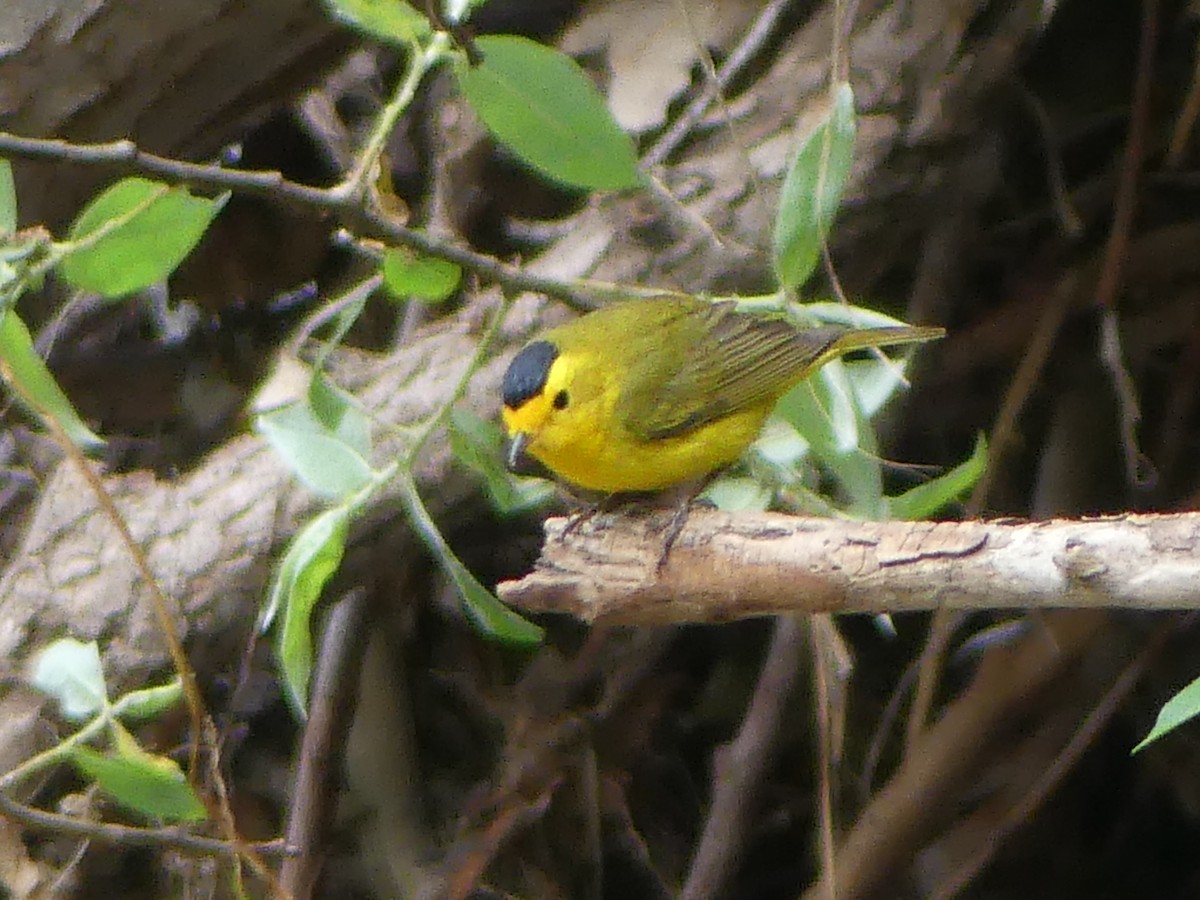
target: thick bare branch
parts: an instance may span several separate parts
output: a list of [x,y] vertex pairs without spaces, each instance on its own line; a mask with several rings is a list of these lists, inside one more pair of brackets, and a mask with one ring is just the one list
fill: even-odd
[[1195,551],[1200,534],[1200,514],[1134,515],[1077,520],[920,523],[906,522],[852,522],[755,513],[734,514],[695,510],[661,567],[663,529],[670,515],[601,515],[566,533],[564,518],[547,522],[547,540],[535,571],[523,579],[499,586],[502,599],[526,610],[568,612],[585,620],[612,623],[713,622],[780,613],[869,612],[943,609],[1076,607],[1081,608],[1179,609],[1200,607],[1200,558]]

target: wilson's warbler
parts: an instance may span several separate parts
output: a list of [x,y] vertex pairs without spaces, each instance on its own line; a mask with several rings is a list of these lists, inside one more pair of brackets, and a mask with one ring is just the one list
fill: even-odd
[[784,318],[739,311],[733,302],[674,295],[616,303],[548,331],[522,349],[508,366],[502,385],[503,418],[510,440],[508,466],[519,469],[525,453],[577,488],[606,494],[655,491],[705,476],[735,461],[756,437],[771,410],[784,393],[829,360],[855,349],[919,342],[942,337],[943,329],[935,327],[852,329],[840,327],[799,328]]

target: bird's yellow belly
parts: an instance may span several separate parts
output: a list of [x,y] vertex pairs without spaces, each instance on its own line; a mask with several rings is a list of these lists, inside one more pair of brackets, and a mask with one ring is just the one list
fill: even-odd
[[758,434],[771,407],[763,406],[733,414],[681,435],[650,441],[635,440],[611,429],[596,427],[575,433],[570,442],[554,445],[536,442],[530,448],[531,453],[558,476],[583,489],[607,493],[654,491],[702,477],[735,461]]

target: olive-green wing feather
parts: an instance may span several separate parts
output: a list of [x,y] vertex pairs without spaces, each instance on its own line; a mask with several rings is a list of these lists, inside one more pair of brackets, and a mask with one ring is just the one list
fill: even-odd
[[[720,303],[692,310],[685,324],[663,330],[662,341],[675,345],[635,365],[618,405],[625,427],[641,440],[655,440],[683,434],[726,415],[774,400],[825,362],[854,349],[927,340],[942,335],[941,328],[886,328],[858,330],[839,327],[797,328],[785,319],[736,311],[734,303]],[[672,362],[664,368],[664,358]],[[639,365],[648,371],[635,371]]]

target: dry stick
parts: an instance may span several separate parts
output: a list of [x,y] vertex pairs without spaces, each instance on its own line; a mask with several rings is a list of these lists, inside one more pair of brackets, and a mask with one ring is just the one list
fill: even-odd
[[1141,417],[1132,376],[1124,362],[1116,318],[1116,296],[1121,286],[1124,262],[1128,252],[1130,235],[1137,206],[1137,188],[1148,136],[1152,84],[1157,34],[1158,0],[1143,0],[1141,26],[1129,132],[1122,160],[1110,233],[1106,245],[1094,300],[1101,317],[1100,359],[1110,378],[1118,411],[1122,445],[1125,455],[1127,483],[1137,486],[1146,482],[1141,463],[1145,460],[1138,446],[1136,429]]
[[[1000,463],[1014,435],[1019,414],[1039,383],[1042,371],[1048,359],[1056,337],[1075,300],[1077,285],[1076,275],[1069,274],[1057,285],[1050,303],[1046,305],[1033,336],[1001,404],[991,434],[988,465],[974,489],[966,507],[967,517],[975,517],[981,514]],[[958,614],[939,611],[932,619],[926,643],[922,650],[915,694],[907,725],[905,756],[911,751],[925,726],[935,693],[944,650],[960,619]]]
[[323,849],[334,809],[334,797],[351,720],[357,703],[358,675],[367,643],[363,638],[369,606],[366,591],[361,587],[350,591],[333,606],[323,628],[306,724],[302,740],[294,793],[288,816],[287,845],[297,852],[285,859],[280,874],[281,886],[296,900],[312,897],[324,859]]
[[744,36],[717,72],[706,83],[701,93],[694,98],[666,132],[661,136],[641,158],[642,165],[647,168],[661,164],[683,141],[697,125],[712,103],[718,98],[728,85],[756,55],[772,36],[791,0],[771,0],[763,8]]
[[819,827],[820,873],[824,875],[830,886],[829,900],[836,896],[836,857],[834,837],[832,784],[833,778],[831,717],[829,697],[830,691],[826,678],[828,670],[820,652],[817,626],[822,618],[833,628],[832,616],[816,617],[810,633],[812,649],[814,689],[817,700],[814,707],[816,728],[819,813]]
[[1004,841],[1027,823],[1052,791],[1069,772],[1130,695],[1148,666],[1161,653],[1169,637],[1177,628],[1177,623],[1173,622],[1160,627],[1131,663],[1123,670],[1056,757],[1025,794],[1021,801],[1009,810],[1001,824],[968,860],[961,865],[950,880],[942,884],[929,900],[951,900],[967,887],[991,860]]
[[779,617],[771,644],[746,715],[734,741],[719,751],[714,763],[712,804],[681,895],[684,900],[705,900],[723,895],[723,889],[740,856],[747,825],[760,782],[773,758],[779,727],[801,669],[804,630],[799,617]]
[[1193,74],[1184,104],[1174,127],[1164,163],[1166,169],[1178,169],[1183,160],[1183,155],[1187,148],[1187,144],[1200,114],[1200,37],[1195,49]]
[[1200,513],[1115,516],[1081,520],[929,522],[852,522],[764,513],[728,513],[694,509],[660,571],[662,515],[602,514],[563,537],[566,519],[549,519],[545,545],[535,570],[520,580],[497,586],[502,599],[529,611],[562,613],[607,624],[663,624],[710,622],[789,613],[1079,608],[1160,610],[1200,608]]
[[[838,896],[850,898],[871,896],[881,891],[896,869],[912,861],[913,848],[922,845],[956,813],[953,798],[970,780],[978,757],[992,743],[993,735],[1024,710],[1032,698],[1055,683],[1062,672],[1075,663],[1107,621],[1104,613],[1047,614],[1052,641],[1028,641],[994,650],[985,657],[973,682],[921,739],[918,752],[909,757],[885,787],[878,792],[840,846],[837,856]],[[827,900],[830,884],[823,881],[807,890],[802,900]]]
[[228,788],[221,774],[220,738],[211,717],[206,717],[204,724],[204,743],[209,749],[206,758],[209,779],[217,796],[217,811],[216,815],[218,826],[238,848],[240,853],[233,859],[232,881],[231,888],[236,896],[245,896],[241,865],[242,861],[248,863],[254,872],[265,884],[270,896],[289,900],[282,891],[276,876],[249,844],[241,840],[230,804]]
[[[23,396],[26,402],[43,422],[63,451],[83,476],[106,517],[117,531],[150,595],[151,606],[174,668],[180,679],[190,719],[191,733],[189,744],[189,777],[194,785],[200,772],[198,764],[201,745],[205,737],[216,734],[196,682],[196,675],[189,662],[179,637],[167,598],[157,580],[141,547],[134,538],[127,523],[90,462],[66,433],[55,417],[31,397]],[[270,884],[274,879],[255,852],[239,838],[219,767],[213,764],[210,773],[216,795],[218,823],[228,844],[236,849],[235,865],[244,858],[255,871]],[[11,386],[19,384],[6,363],[0,360],[0,374]],[[210,758],[215,764],[216,740],[209,742]],[[240,869],[234,874],[240,881]]]
[[6,815],[32,830],[127,847],[135,846],[172,849],[185,854],[200,856],[235,857],[249,849],[262,854],[279,854],[284,852],[284,843],[278,840],[257,844],[240,844],[190,833],[175,827],[148,828],[89,821],[75,816],[49,812],[22,804],[7,793],[0,792],[0,809]]
[[132,141],[122,140],[106,143],[76,144],[57,139],[37,139],[0,132],[0,156],[81,164],[114,166],[121,170],[151,175],[173,183],[185,183],[217,190],[227,190],[284,202],[290,206],[336,213],[351,226],[422,253],[451,261],[487,280],[494,281],[510,291],[540,292],[582,309],[594,308],[592,292],[612,289],[611,285],[590,283],[591,291],[577,289],[573,283],[541,277],[509,264],[406,227],[378,213],[363,208],[351,194],[292,182],[276,171],[248,171],[180,161],[141,151]]

